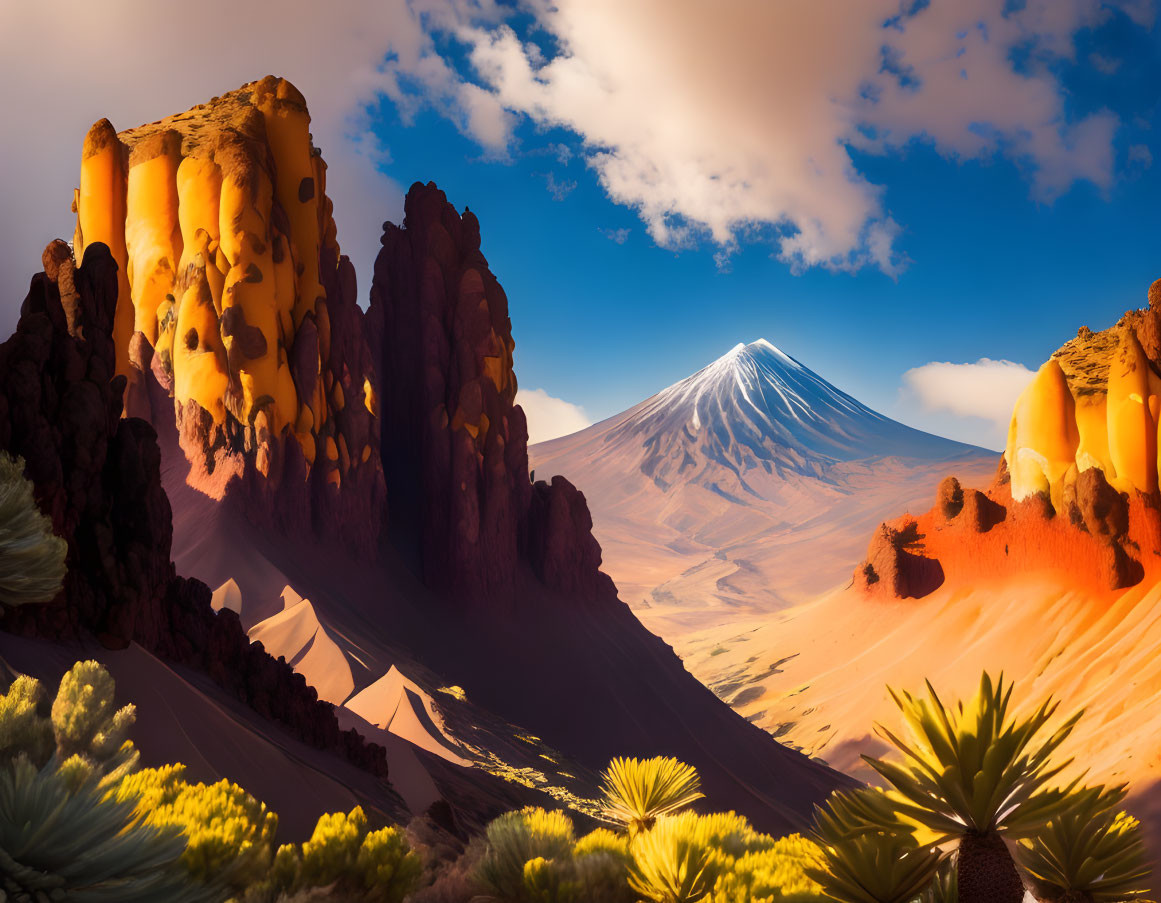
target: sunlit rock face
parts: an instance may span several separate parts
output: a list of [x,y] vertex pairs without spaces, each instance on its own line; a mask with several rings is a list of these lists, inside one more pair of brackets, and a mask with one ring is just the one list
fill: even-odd
[[76,206],[75,256],[80,260],[88,243],[104,242],[118,265],[118,295],[114,323],[117,373],[127,378],[126,413],[157,420],[158,395],[171,397],[182,447],[190,463],[190,484],[219,499],[231,491],[262,503],[247,510],[289,529],[321,530],[364,552],[374,551],[384,504],[376,382],[358,305],[354,269],[339,252],[331,205],[325,194],[326,164],[312,143],[305,99],[289,82],[269,76],[170,118],[118,133],[106,119],[95,124],[85,138]]
[[1157,329],[1158,313],[1151,308],[1127,314],[1114,328],[1097,334],[1085,329],[1052,356],[1020,398],[1013,415],[1005,457],[1011,472],[1013,498],[1019,501],[1037,493],[1048,495],[1058,510],[1068,488],[1074,485],[1081,471],[1101,469],[1107,482],[1120,492],[1154,493],[1158,485],[1157,437],[1161,402],[1161,376],[1157,375],[1161,355],[1152,361],[1142,345],[1142,334],[1148,342]]
[[[998,477],[986,494],[964,495],[962,507],[948,506],[955,487],[943,485],[934,509],[907,524],[901,518],[870,543],[867,560],[855,572],[855,582],[871,594],[926,595],[898,590],[897,573],[912,577],[938,566],[952,583],[979,573],[1031,573],[1039,570],[1063,572],[1095,592],[1120,589],[1161,578],[1161,496],[1159,488],[1159,431],[1161,427],[1161,279],[1148,291],[1148,307],[1127,312],[1114,327],[1097,333],[1084,326],[1043,365],[1016,403]],[[882,542],[887,534],[898,541]]]

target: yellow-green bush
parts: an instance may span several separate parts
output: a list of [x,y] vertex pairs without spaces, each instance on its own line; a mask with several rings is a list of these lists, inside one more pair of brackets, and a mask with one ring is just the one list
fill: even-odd
[[118,709],[115,704],[115,683],[105,668],[95,661],[77,662],[62,678],[49,715],[44,713],[43,688],[38,680],[25,676],[18,677],[0,699],[0,764],[10,762],[19,755],[27,756],[34,765],[41,768],[54,755],[60,777],[76,788],[93,776],[101,780],[107,788],[136,766],[138,754],[127,735],[136,718],[132,704]]
[[182,860],[191,877],[201,881],[218,880],[236,889],[242,889],[265,875],[271,863],[273,838],[277,829],[277,816],[239,786],[224,779],[210,786],[203,783],[191,784],[184,781],[185,765],[179,764],[139,771],[124,778],[114,792],[117,800],[134,801],[137,813],[149,826],[181,828],[188,842]]
[[0,451],[0,605],[14,606],[50,602],[60,590],[66,571],[67,543],[53,533],[51,520],[40,511],[34,499],[32,483],[24,476],[25,461]]
[[415,887],[422,873],[422,864],[419,857],[413,853],[402,831],[396,827],[385,827],[366,835],[358,852],[356,864],[367,892],[367,900],[388,902],[401,900]]
[[270,868],[266,885],[274,890],[289,893],[333,886],[340,897],[375,903],[397,903],[417,888],[423,873],[422,860],[411,849],[402,830],[394,826],[368,832],[368,822],[362,807],[356,807],[350,812],[324,815],[318,821],[310,839],[298,847],[287,845],[279,847]]
[[[575,838],[572,822],[562,811],[549,812],[538,807],[528,807],[522,810],[507,813],[494,820],[487,828],[486,835],[488,849],[478,869],[478,877],[489,893],[504,901],[529,901],[538,899],[525,884],[525,865],[531,861],[538,859],[563,862],[571,859]],[[534,877],[545,877],[538,871]]]
[[806,875],[805,869],[813,863],[818,852],[816,845],[797,834],[775,840],[769,848],[748,853],[739,858],[720,874],[709,900],[713,903],[807,903],[825,900],[820,887]]

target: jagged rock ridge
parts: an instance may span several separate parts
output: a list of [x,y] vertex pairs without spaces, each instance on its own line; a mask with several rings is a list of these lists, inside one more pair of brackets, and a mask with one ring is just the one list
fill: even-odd
[[582,495],[563,476],[531,485],[528,474],[527,426],[523,410],[514,403],[517,386],[512,360],[513,344],[507,299],[480,250],[479,220],[469,210],[460,215],[435,184],[415,184],[407,194],[403,227],[386,223],[366,317],[381,384],[384,469],[394,517],[418,534],[424,580],[468,598],[500,599],[513,593],[519,561],[527,560],[545,584],[591,601],[615,602],[617,590],[600,571],[600,549],[591,534],[592,523]]
[[213,612],[209,587],[198,581],[177,576],[170,557],[172,532],[171,509],[160,479],[160,453],[153,428],[141,419],[121,417],[125,376],[117,373],[113,326],[118,294],[117,266],[104,244],[90,243],[82,266],[75,267],[68,246],[58,240],[45,249],[44,272],[34,277],[14,335],[0,347],[0,447],[24,458],[40,504],[68,545],[67,574],[62,592],[52,604],[0,610],[0,628],[16,634],[71,640],[94,636],[111,649],[137,643],[161,657],[205,671],[229,693],[267,717],[286,725],[311,745],[338,751],[379,774],[387,773],[383,750],[366,743],[354,731],[340,731],[332,710],[286,663],[272,659],[259,644],[251,645],[233,611]]

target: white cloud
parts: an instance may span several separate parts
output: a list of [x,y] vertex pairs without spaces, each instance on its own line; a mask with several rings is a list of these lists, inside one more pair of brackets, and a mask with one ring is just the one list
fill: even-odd
[[524,410],[528,423],[530,445],[571,434],[590,426],[592,422],[582,407],[552,396],[540,388],[528,390],[519,389],[515,400]]
[[[729,251],[749,225],[765,224],[776,228],[779,257],[792,266],[852,269],[869,263],[894,276],[903,264],[893,246],[899,228],[885,207],[882,191],[856,170],[847,145],[884,153],[919,139],[954,159],[1006,154],[1030,172],[1037,198],[1050,200],[1082,178],[1106,188],[1113,173],[1112,139],[1119,121],[1105,110],[1071,123],[1065,119],[1062,87],[1050,63],[1074,57],[1073,34],[1109,14],[1101,0],[1029,0],[1021,6],[998,0],[938,0],[902,15],[900,0],[815,0],[809,3],[774,3],[769,0],[635,0],[525,0],[559,50],[550,56],[503,24],[460,25],[455,36],[472,47],[470,59],[503,108],[532,118],[539,126],[568,128],[584,139],[588,162],[613,201],[635,207],[658,244],[678,248],[703,235]],[[1121,7],[1134,19],[1148,23],[1153,5],[1147,0],[1122,0]],[[1020,72],[1013,60],[1028,49]]]
[[906,371],[903,375],[902,402],[915,402],[927,414],[949,414],[959,418],[976,418],[983,422],[983,434],[964,440],[995,448],[1002,448],[1015,404],[1020,394],[1036,374],[1033,370],[1012,361],[983,358],[973,363],[932,362]]
[[[9,320],[47,240],[72,234],[71,199],[85,130],[101,116],[123,129],[176,112],[270,72],[287,77],[305,93],[312,112],[314,137],[329,164],[327,191],[334,200],[340,243],[360,273],[360,293],[365,298],[381,222],[401,215],[402,190],[377,169],[389,152],[369,132],[371,109],[386,97],[406,121],[424,107],[437,109],[496,158],[508,154],[520,118],[571,130],[611,199],[637,209],[654,240],[674,248],[708,236],[725,256],[756,226],[774,230],[779,256],[793,267],[852,268],[870,264],[893,276],[904,264],[894,246],[901,226],[892,219],[882,191],[857,170],[847,147],[882,153],[925,140],[950,157],[975,158],[1004,153],[1029,171],[1038,197],[1051,198],[1080,178],[1107,187],[1113,176],[1112,138],[1119,122],[1107,111],[1067,122],[1054,63],[1074,56],[1073,35],[1117,5],[1145,26],[1153,20],[1153,0],[1028,0],[1006,15],[1007,0],[935,0],[911,15],[899,16],[900,0],[820,0],[792,3],[763,0],[524,0],[519,15],[531,14],[538,44],[524,43],[506,23],[513,7],[491,0],[286,0],[276,6],[233,0],[203,0],[193,12],[171,0],[63,0],[55,4],[0,1],[0,82],[8,86],[0,135],[0,209],[18,212],[0,218],[0,283]],[[475,84],[439,54],[447,37],[467,48]],[[1014,49],[1031,47],[1026,71],[1014,70]]]

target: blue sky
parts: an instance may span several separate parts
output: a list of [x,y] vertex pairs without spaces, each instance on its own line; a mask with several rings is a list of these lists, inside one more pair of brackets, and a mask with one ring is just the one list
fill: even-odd
[[[378,105],[373,126],[391,156],[382,169],[400,185],[433,178],[457,206],[469,206],[481,219],[485,253],[510,297],[520,383],[580,405],[594,421],[617,412],[697,369],[739,342],[764,336],[867,404],[914,424],[996,447],[996,424],[925,410],[913,393],[902,392],[904,372],[932,361],[974,362],[982,358],[1020,362],[1033,370],[1081,325],[1110,326],[1125,309],[1143,305],[1148,284],[1161,275],[1161,174],[1148,157],[1161,159],[1158,116],[1161,52],[1156,25],[1145,29],[1118,12],[1076,35],[1076,60],[1053,63],[1069,122],[1102,110],[1116,114],[1113,179],[1103,188],[1083,179],[1072,182],[1055,198],[1039,198],[1029,164],[995,152],[972,160],[941,152],[920,136],[887,153],[851,150],[856,166],[869,182],[883,188],[883,207],[901,229],[894,246],[908,263],[893,277],[868,264],[850,273],[816,266],[796,272],[777,257],[772,226],[755,227],[721,266],[718,245],[706,237],[678,251],[657,246],[633,208],[609,200],[576,132],[520,119],[505,154],[491,153],[432,108],[402,122],[393,103]],[[474,73],[459,59],[465,78]]]
[[[103,115],[121,129],[176,112],[271,71],[289,78],[307,95],[343,245],[358,267],[364,294],[382,220],[399,218],[405,186],[430,179],[481,218],[484,251],[510,298],[520,384],[582,408],[591,420],[611,415],[698,369],[739,342],[764,336],[867,404],[923,428],[997,448],[1018,384],[1081,325],[1107,327],[1161,275],[1161,94],[1161,41],[1153,0],[719,0],[340,0],[326,9],[314,0],[285,0],[274,17],[268,4],[205,0],[205,15],[192,20],[168,5],[64,0],[62,12],[21,3],[0,7],[0,79],[23,86],[6,107],[8,127],[0,133],[0,207],[23,212],[0,223],[1,326],[9,327],[46,240],[72,234],[70,203],[84,131]],[[52,30],[56,63],[45,70],[24,35]],[[177,28],[187,37],[180,55],[148,37]],[[934,361],[975,367],[929,368]]]

